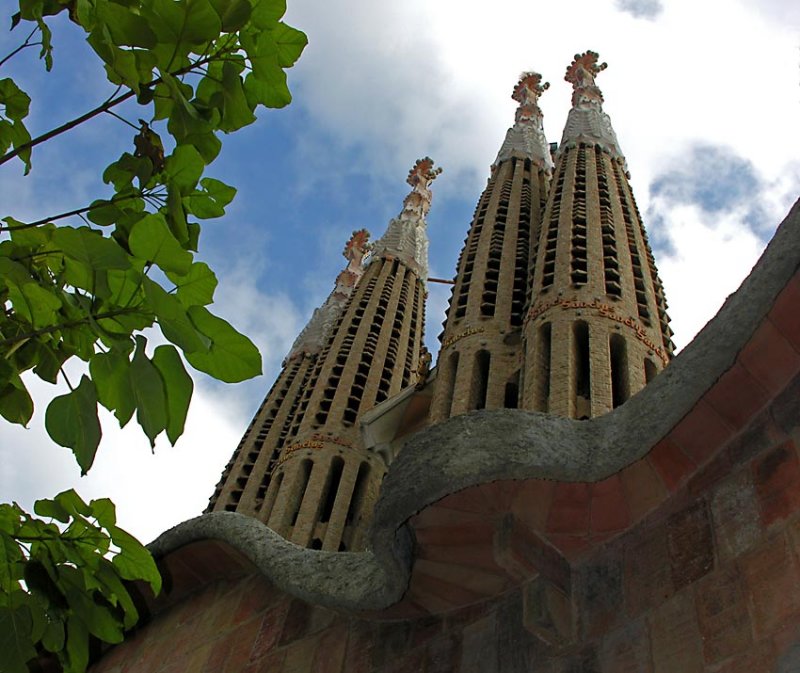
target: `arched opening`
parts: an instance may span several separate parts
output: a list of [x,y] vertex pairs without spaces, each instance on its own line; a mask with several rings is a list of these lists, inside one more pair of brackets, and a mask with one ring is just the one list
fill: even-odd
[[504,408],[511,408],[513,409],[518,408],[519,396],[519,381],[520,373],[518,369],[506,384],[504,395]]
[[549,404],[550,386],[551,350],[551,338],[552,328],[550,323],[545,323],[538,328],[538,337],[535,342],[535,352],[534,359],[535,363],[534,380],[534,410],[547,413]]
[[573,326],[573,349],[574,359],[573,388],[574,394],[573,398],[575,419],[583,420],[590,418],[591,414],[591,378],[589,332],[588,325],[582,321],[576,321]]
[[320,522],[324,523],[329,521],[337,496],[344,466],[344,462],[341,457],[335,456],[331,461],[331,465],[325,487],[323,502],[320,518]]
[[489,371],[490,367],[490,355],[488,351],[484,350],[479,350],[475,355],[473,371],[472,392],[470,410],[477,410],[486,408],[487,400]]
[[612,407],[616,408],[625,402],[630,396],[630,392],[629,373],[627,365],[627,347],[625,339],[620,334],[611,334],[609,341],[609,345],[611,376]]
[[295,525],[308,484],[311,472],[314,463],[309,459],[304,459],[301,463],[298,474],[296,483],[292,497],[291,506],[289,510],[291,513],[291,526]]
[[658,374],[658,370],[654,362],[649,358],[645,358],[644,362],[645,378],[645,383],[650,383],[655,377]]

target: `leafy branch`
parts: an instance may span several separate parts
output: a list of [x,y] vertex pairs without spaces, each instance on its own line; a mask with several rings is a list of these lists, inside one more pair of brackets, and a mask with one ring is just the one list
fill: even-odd
[[[19,158],[30,173],[32,150],[103,114],[140,119],[130,148],[105,168],[101,179],[111,193],[84,206],[26,223],[0,213],[0,416],[13,423],[28,424],[35,409],[25,381],[32,375],[51,383],[65,379],[69,391],[50,400],[43,418],[51,440],[71,450],[83,474],[91,468],[101,440],[98,406],[106,407],[123,427],[134,417],[152,446],[162,433],[173,445],[182,434],[194,386],[185,364],[224,382],[237,382],[259,374],[262,358],[251,341],[209,310],[218,281],[212,269],[195,259],[203,221],[222,217],[236,190],[204,173],[222,149],[221,137],[254,123],[259,106],[279,108],[291,102],[285,71],[297,60],[306,44],[305,34],[281,22],[285,0],[96,0],[78,3],[61,0],[21,0],[11,25],[33,24],[33,31],[0,65],[36,43],[49,72],[53,56],[49,18],[66,11],[85,36],[115,90],[106,100],[61,125],[32,136],[25,124],[33,101],[12,78],[0,78],[0,165]],[[107,499],[86,504],[69,492],[36,504],[35,513],[56,520],[48,523],[26,514],[15,504],[0,507],[0,672],[23,673],[29,660],[43,652],[54,652],[66,670],[81,673],[87,667],[90,636],[114,644],[138,618],[123,580],[144,579],[158,589],[158,572],[143,547],[115,525],[113,505]],[[153,349],[141,332],[156,325],[168,342]],[[82,361],[77,380],[66,381],[65,366],[74,359]],[[138,116],[127,113],[135,104]]]

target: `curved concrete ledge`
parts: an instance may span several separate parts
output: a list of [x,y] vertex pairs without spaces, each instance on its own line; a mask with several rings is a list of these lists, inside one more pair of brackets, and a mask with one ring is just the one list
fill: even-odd
[[212,513],[187,521],[161,535],[149,548],[158,558],[194,541],[210,539],[222,540],[245,555],[279,588],[308,602],[348,610],[380,610],[401,599],[410,578],[412,542],[405,523],[417,512],[452,492],[495,480],[535,478],[589,482],[598,481],[621,470],[647,454],[695,405],[729,368],[764,319],[779,293],[800,268],[800,200],[787,216],[749,277],[702,331],[647,388],[610,414],[588,421],[577,421],[517,410],[480,411],[451,419],[419,433],[407,444],[387,475],[376,509],[370,536],[371,551],[360,553],[332,553],[307,550],[284,540],[258,521],[245,516],[226,512]]
[[411,539],[406,529],[401,527],[391,540],[382,541],[380,555],[371,552],[357,553],[345,553],[312,551],[289,542],[255,519],[233,512],[212,512],[184,522],[165,532],[147,547],[157,559],[188,544],[202,540],[218,540],[226,543],[249,559],[271,582],[284,591],[309,602],[330,607],[357,610],[377,610],[396,602],[402,595],[407,584],[411,560]]

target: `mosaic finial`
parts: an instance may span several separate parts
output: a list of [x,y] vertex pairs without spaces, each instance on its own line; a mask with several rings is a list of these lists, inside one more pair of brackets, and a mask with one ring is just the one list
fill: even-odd
[[576,54],[572,62],[568,67],[564,79],[573,84],[573,106],[581,102],[595,101],[603,103],[602,91],[595,84],[595,76],[607,68],[607,63],[598,63],[599,55],[590,50],[580,54]]
[[362,260],[370,249],[371,245],[369,242],[370,234],[366,229],[361,229],[353,232],[351,237],[346,244],[342,255],[349,261],[347,270],[352,271],[362,268]]
[[433,169],[434,163],[428,156],[416,161],[415,166],[408,172],[407,183],[412,186],[412,192],[404,199],[402,216],[418,218],[425,218],[430,208],[432,195],[428,185],[442,172],[442,168]]
[[542,93],[550,87],[549,81],[542,83],[542,77],[539,73],[533,72],[523,72],[512,93],[512,99],[520,103],[519,107],[516,114],[516,121],[526,121],[543,115],[538,105],[538,100]]

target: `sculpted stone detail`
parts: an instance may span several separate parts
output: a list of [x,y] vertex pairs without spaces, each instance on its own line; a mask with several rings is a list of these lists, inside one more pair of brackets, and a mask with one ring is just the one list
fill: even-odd
[[334,289],[324,304],[315,310],[307,325],[298,336],[284,362],[284,366],[293,359],[318,354],[330,335],[346,303],[364,272],[364,258],[370,249],[369,233],[365,228],[353,232],[343,251],[343,255],[348,261],[347,267],[336,277]]
[[414,387],[418,390],[424,388],[430,373],[432,358],[431,354],[424,345],[423,347],[416,373],[417,379]]
[[548,143],[544,134],[542,121],[543,115],[538,103],[539,96],[550,87],[548,82],[542,83],[542,75],[534,72],[523,72],[512,94],[512,99],[520,103],[515,115],[515,124],[508,131],[495,163],[497,164],[512,157],[515,152],[521,154],[539,166],[549,174],[554,169]]
[[573,85],[572,106],[565,127],[559,151],[572,147],[581,142],[600,146],[612,156],[624,162],[624,157],[609,118],[602,110],[603,96],[595,81],[596,75],[607,68],[607,63],[598,63],[599,56],[596,52],[588,51],[582,54],[576,54],[573,61],[566,70],[565,80]]
[[565,299],[560,298],[549,301],[540,302],[533,306],[527,315],[526,321],[535,319],[557,306],[563,310],[570,310],[591,309],[595,311],[594,315],[612,320],[633,330],[637,338],[660,358],[665,366],[669,363],[669,355],[662,346],[656,344],[648,334],[647,330],[635,319],[631,317],[625,317],[616,313],[613,305],[595,299],[590,302],[574,299]]
[[386,234],[375,245],[372,256],[399,259],[418,274],[421,280],[426,281],[428,272],[428,242],[425,218],[430,209],[432,195],[429,185],[442,172],[441,168],[433,168],[434,162],[428,156],[418,160],[410,171],[407,180],[412,189],[404,200],[401,213],[389,223]]

